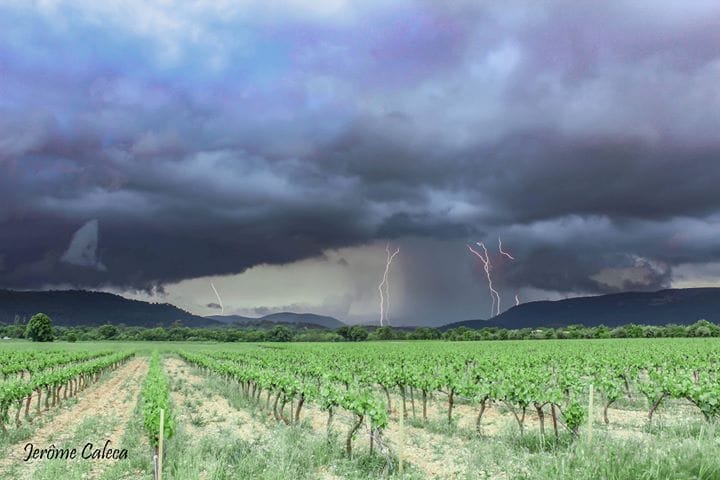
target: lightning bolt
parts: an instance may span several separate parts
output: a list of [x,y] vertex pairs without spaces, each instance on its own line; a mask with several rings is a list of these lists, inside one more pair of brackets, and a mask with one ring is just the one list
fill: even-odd
[[210,284],[217,298],[219,304],[221,308],[221,314],[224,314],[224,306],[220,296],[217,290],[212,282],[210,282]]
[[484,269],[488,282],[489,291],[492,299],[491,312],[491,316],[498,315],[500,311],[500,294],[493,287],[492,278],[490,272],[492,267],[487,250],[484,244],[480,242],[475,243],[483,249],[484,254],[480,253],[467,244],[469,251],[479,258],[483,264]]
[[[512,255],[507,252],[503,251],[502,245],[502,241],[500,237],[498,237],[498,245],[500,254],[505,256],[511,260],[515,260],[515,259]],[[518,295],[516,293],[515,298],[515,305],[518,306],[520,302],[519,301]]]
[[387,320],[387,313],[390,307],[389,275],[389,271],[392,261],[401,249],[397,248],[391,255],[389,244],[386,244],[386,264],[382,280],[378,286],[378,290],[380,295],[380,326],[384,326],[384,321]]
[[502,243],[501,238],[498,238],[499,253],[505,256],[511,260],[515,260],[515,258],[510,254],[502,250]]

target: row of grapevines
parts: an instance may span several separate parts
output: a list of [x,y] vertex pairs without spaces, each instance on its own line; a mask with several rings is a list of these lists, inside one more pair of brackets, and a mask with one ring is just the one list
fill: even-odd
[[103,350],[105,351],[83,352],[51,351],[12,351],[0,353],[0,371],[5,379],[19,374],[22,378],[26,372],[31,375],[47,370],[67,365],[71,363],[77,363],[109,355],[115,352],[111,350]]
[[28,379],[15,379],[0,383],[0,428],[4,431],[8,430],[6,425],[9,421],[9,413],[12,406],[16,405],[15,425],[19,427],[21,413],[24,408],[25,413],[24,418],[30,420],[30,406],[34,391],[36,395],[36,414],[41,415],[41,403],[44,397],[45,411],[58,404],[63,400],[73,396],[93,382],[97,381],[103,372],[115,368],[127,360],[134,353],[130,352],[119,352],[79,364],[75,364],[38,374]]
[[[315,402],[328,413],[328,428],[330,428],[336,409],[341,408],[354,415],[354,420],[346,439],[346,451],[349,457],[352,453],[352,441],[362,424],[367,421],[370,426],[371,440],[382,441],[382,431],[388,425],[388,416],[384,406],[369,390],[358,384],[350,385],[343,389],[335,388],[334,383],[324,378],[319,370],[312,371],[314,375],[297,375],[293,372],[259,366],[252,368],[245,368],[231,361],[215,359],[204,353],[193,353],[185,352],[180,355],[187,361],[208,371],[239,383],[243,394],[271,411],[277,420],[289,424],[299,422],[302,407],[305,402]],[[286,415],[285,408],[288,404],[292,407]],[[261,400],[265,393],[265,401]]]
[[[323,392],[348,391],[352,385],[354,390],[367,395],[379,387],[385,392],[387,412],[392,410],[390,391],[399,392],[403,403],[403,410],[407,416],[407,394],[415,411],[415,392],[422,392],[423,417],[427,420],[427,400],[430,395],[444,394],[448,404],[448,420],[453,421],[453,407],[460,397],[480,406],[477,421],[478,429],[488,401],[502,401],[513,413],[522,432],[527,411],[531,407],[537,410],[544,431],[544,409],[548,407],[553,418],[553,426],[557,427],[558,413],[566,426],[575,434],[584,418],[581,400],[585,392],[585,384],[569,369],[556,378],[543,378],[545,373],[526,362],[507,366],[500,371],[495,364],[487,364],[455,356],[441,354],[417,358],[408,351],[404,357],[355,355],[331,356],[320,353],[298,355],[292,350],[259,350],[246,353],[214,352],[207,354],[211,357],[235,363],[244,370],[243,376],[255,370],[264,371],[275,381],[284,378],[294,379],[295,383],[320,388]],[[331,405],[332,401],[324,400]]]
[[246,348],[238,352],[210,352],[205,355],[219,362],[244,384],[244,392],[252,394],[257,390],[278,390],[291,399],[300,392],[301,398],[322,391],[333,391],[336,385],[349,389],[385,391],[387,410],[392,409],[390,392],[399,393],[405,408],[408,394],[415,412],[415,396],[421,394],[423,417],[427,418],[427,398],[433,395],[446,398],[448,420],[453,421],[453,405],[461,398],[478,406],[477,423],[479,429],[482,416],[489,402],[498,402],[507,406],[523,431],[527,410],[535,410],[542,431],[547,412],[552,418],[555,432],[559,421],[575,434],[586,417],[585,405],[590,384],[594,385],[596,393],[605,400],[603,412],[606,420],[608,407],[623,396],[643,395],[647,398],[649,418],[665,397],[685,399],[698,407],[708,420],[718,417],[720,357],[716,342],[699,340],[646,343],[613,340],[604,342],[544,342],[540,344],[463,344],[404,343],[363,345],[361,349],[352,345],[293,345],[271,348]]
[[171,410],[169,385],[161,364],[159,355],[156,350],[152,355],[147,376],[142,388],[141,397],[142,411],[145,429],[151,444],[157,449],[159,442],[160,422],[161,410],[164,410],[164,423],[163,434],[166,439],[173,435],[175,428],[175,421]]

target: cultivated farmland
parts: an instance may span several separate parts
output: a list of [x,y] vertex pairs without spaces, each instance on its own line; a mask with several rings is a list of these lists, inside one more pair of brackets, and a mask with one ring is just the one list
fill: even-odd
[[[1,478],[82,479],[152,478],[159,438],[159,410],[163,410],[164,479],[470,478],[576,479],[619,478],[720,478],[718,419],[720,415],[720,339],[619,339],[611,340],[492,342],[400,342],[317,344],[290,343],[258,344],[137,343],[37,344],[10,342],[0,345]],[[26,460],[28,442],[43,453]],[[81,451],[89,441],[93,445],[87,452],[92,458],[82,458]],[[70,449],[78,448],[78,458],[65,458]]]

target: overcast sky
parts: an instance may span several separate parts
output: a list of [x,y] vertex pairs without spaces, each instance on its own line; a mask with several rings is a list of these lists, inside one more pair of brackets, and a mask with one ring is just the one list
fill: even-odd
[[[491,299],[482,263],[465,246],[485,242],[502,311],[521,301],[675,286],[719,285],[720,273],[720,4],[716,1],[538,1],[216,0],[212,2],[0,0],[0,287],[17,289],[92,288],[155,301],[169,301],[202,316],[221,312],[211,282],[221,296],[225,313],[255,315],[284,310],[326,313],[348,322],[377,322],[386,243],[401,250],[390,268],[390,323],[435,325],[490,315]],[[498,254],[498,237],[515,261]]]

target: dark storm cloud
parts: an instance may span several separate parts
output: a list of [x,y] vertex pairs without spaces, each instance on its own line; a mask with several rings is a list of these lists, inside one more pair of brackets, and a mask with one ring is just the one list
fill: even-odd
[[[566,292],[595,292],[666,286],[672,279],[672,266],[720,259],[719,243],[709,234],[719,223],[720,98],[717,93],[720,8],[712,4],[617,2],[511,2],[502,8],[463,1],[447,7],[427,2],[402,2],[390,7],[370,2],[338,9],[292,5],[269,16],[267,6],[254,3],[244,10],[179,6],[174,10],[139,1],[130,16],[93,3],[72,6],[75,16],[62,9],[3,6],[0,24],[0,285],[27,288],[59,284],[152,290],[182,279],[239,272],[259,264],[281,264],[322,254],[323,250],[413,236],[462,243],[504,235],[524,260],[507,266],[508,285]],[[92,256],[68,255],[79,229],[97,219],[97,244],[91,243]]]
[[720,191],[715,186],[720,170],[719,147],[681,147],[670,144],[651,146],[641,142],[606,139],[595,139],[580,141],[570,138],[554,138],[551,143],[534,136],[510,137],[496,146],[483,167],[502,174],[480,180],[483,192],[496,201],[502,217],[523,223],[567,215],[603,215],[616,219],[653,219],[668,220],[680,216],[707,216],[716,212],[720,203]]

